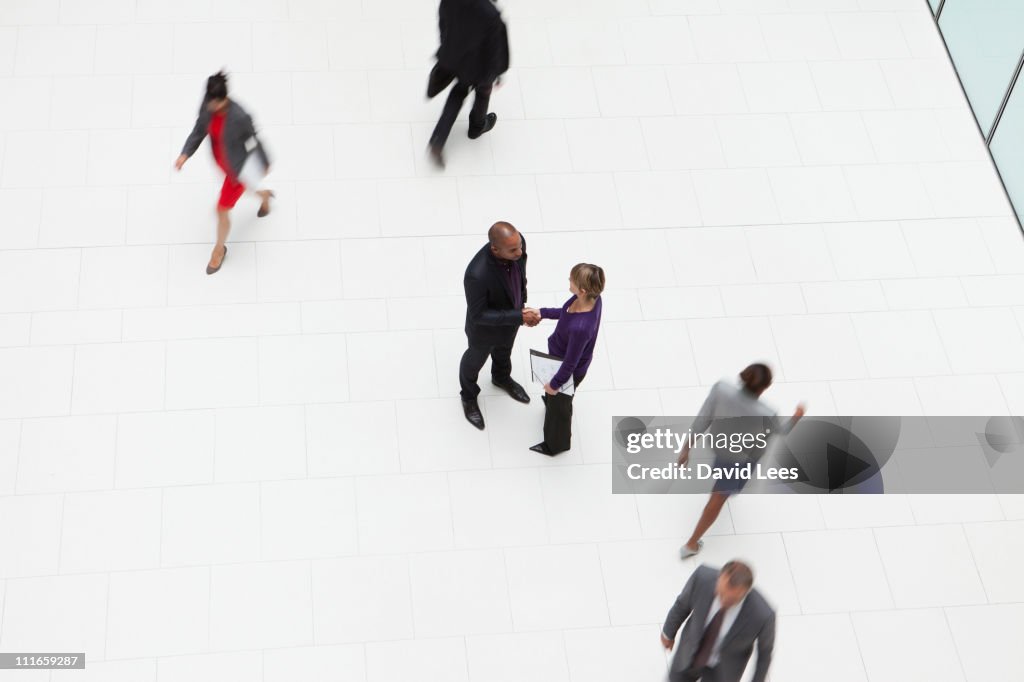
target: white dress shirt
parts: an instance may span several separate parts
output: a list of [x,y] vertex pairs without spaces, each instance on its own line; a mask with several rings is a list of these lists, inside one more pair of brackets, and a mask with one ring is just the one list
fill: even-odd
[[[720,646],[724,638],[733,625],[746,599],[746,594],[740,601],[725,611],[721,627],[711,652],[707,665],[710,667],[716,666],[719,661]],[[709,611],[705,623],[705,632],[712,619],[721,607],[721,602],[716,595]]]

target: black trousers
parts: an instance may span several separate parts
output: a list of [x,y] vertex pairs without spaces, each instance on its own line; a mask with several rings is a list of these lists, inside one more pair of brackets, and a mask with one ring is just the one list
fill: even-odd
[[500,345],[481,345],[471,343],[463,355],[460,363],[459,372],[462,400],[475,400],[481,391],[477,381],[480,371],[490,356],[491,362],[491,372],[493,380],[499,382],[510,380],[512,366],[511,357],[512,349],[515,339],[515,334],[508,342]]
[[471,88],[475,91],[474,102],[469,115],[469,132],[479,132],[483,130],[486,120],[492,88],[491,84],[472,86],[457,80],[452,87],[443,109],[439,120],[430,138],[430,144],[443,147],[458,116],[464,102]]
[[545,404],[544,441],[550,453],[556,454],[571,449],[571,426],[573,411],[573,396],[562,393],[550,395],[545,392],[542,397]]

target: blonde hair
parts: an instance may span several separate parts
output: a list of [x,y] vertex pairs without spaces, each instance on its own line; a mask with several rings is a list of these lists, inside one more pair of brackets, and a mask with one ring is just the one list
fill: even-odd
[[605,287],[605,275],[602,268],[593,264],[583,263],[579,263],[573,267],[570,273],[570,278],[574,285],[585,292],[588,300],[595,300],[603,291]]

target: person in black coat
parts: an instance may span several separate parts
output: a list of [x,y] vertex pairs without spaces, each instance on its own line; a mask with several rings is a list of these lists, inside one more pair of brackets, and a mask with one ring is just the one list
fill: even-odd
[[499,11],[492,0],[441,0],[439,10],[440,47],[437,52],[437,63],[430,76],[427,95],[431,98],[440,92],[454,79],[456,83],[452,88],[441,115],[429,141],[430,156],[439,167],[445,167],[442,151],[453,125],[470,90],[475,89],[475,100],[469,116],[469,139],[476,139],[493,128],[498,116],[487,111],[493,84],[500,83],[500,77],[509,68],[509,55],[507,31]]
[[480,371],[487,359],[491,358],[492,383],[508,392],[511,397],[522,403],[529,403],[530,399],[523,387],[511,378],[511,352],[520,325],[534,326],[540,322],[539,311],[524,308],[527,298],[526,262],[527,258],[525,240],[515,227],[506,222],[497,222],[488,230],[489,243],[481,248],[469,263],[464,276],[464,287],[467,304],[465,330],[469,345],[462,357],[459,370],[462,402],[465,416],[470,423],[482,430],[485,425],[477,400],[480,390],[477,380]]

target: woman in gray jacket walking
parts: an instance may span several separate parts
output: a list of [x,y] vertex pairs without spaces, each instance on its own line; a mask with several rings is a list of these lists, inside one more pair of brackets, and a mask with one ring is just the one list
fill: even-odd
[[230,228],[229,212],[247,189],[257,194],[262,200],[257,216],[262,217],[270,213],[270,200],[275,194],[261,185],[270,167],[270,161],[256,134],[251,116],[238,103],[228,98],[226,75],[221,71],[208,78],[205,95],[196,122],[175,163],[176,169],[180,171],[187,159],[193,155],[205,137],[209,134],[214,159],[225,175],[217,208],[218,221],[217,240],[206,270],[208,275],[219,271],[227,252],[226,241]]

